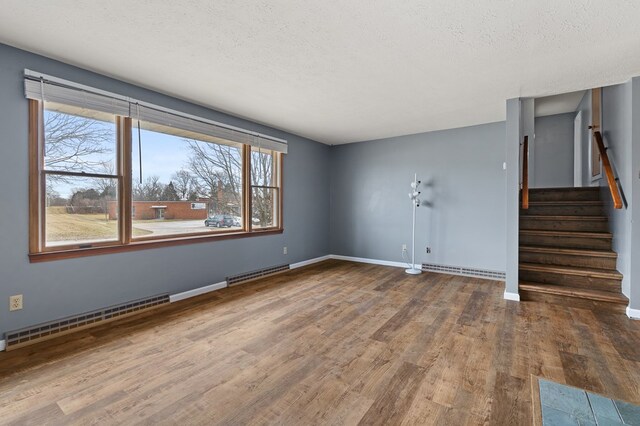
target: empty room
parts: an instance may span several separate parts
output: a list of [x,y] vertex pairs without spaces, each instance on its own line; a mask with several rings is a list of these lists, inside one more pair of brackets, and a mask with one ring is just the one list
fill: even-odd
[[640,425],[640,3],[629,1],[324,1],[156,1],[0,0],[0,424],[17,425],[587,425]]

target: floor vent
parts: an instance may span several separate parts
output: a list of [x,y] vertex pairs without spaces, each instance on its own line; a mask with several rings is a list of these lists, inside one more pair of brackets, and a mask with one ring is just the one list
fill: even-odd
[[287,263],[286,265],[275,266],[259,270],[230,277],[226,279],[228,286],[231,286],[255,279],[264,277],[285,271],[289,271],[290,267]]
[[42,341],[83,329],[95,326],[108,321],[133,314],[164,304],[169,303],[169,295],[159,295],[152,297],[133,301],[82,314],[29,327],[18,330],[7,332],[5,336],[7,350],[13,349]]
[[506,276],[505,272],[494,271],[482,269],[451,266],[423,263],[422,266],[422,270],[432,272],[444,273],[482,278],[501,280],[505,280]]

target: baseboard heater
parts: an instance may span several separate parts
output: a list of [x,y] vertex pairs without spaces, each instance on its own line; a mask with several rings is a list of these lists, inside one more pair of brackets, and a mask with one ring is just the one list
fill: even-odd
[[422,270],[425,271],[450,274],[468,276],[479,278],[493,279],[498,280],[505,280],[506,276],[505,272],[496,271],[474,268],[470,268],[424,263],[422,265]]
[[290,264],[275,266],[233,276],[227,277],[226,280],[229,287],[240,284],[260,278],[276,274],[290,270]]
[[7,351],[46,340],[66,334],[102,324],[103,323],[151,309],[160,305],[169,303],[169,294],[163,294],[147,298],[140,299],[125,303],[45,323],[21,329],[8,332],[5,334],[6,346]]

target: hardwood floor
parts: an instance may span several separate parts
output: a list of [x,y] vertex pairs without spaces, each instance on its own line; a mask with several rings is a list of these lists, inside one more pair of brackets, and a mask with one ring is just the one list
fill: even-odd
[[148,313],[0,355],[0,422],[12,424],[269,424],[298,425],[321,424],[462,424],[531,425],[531,374],[635,403],[640,403],[640,324],[616,313],[573,308],[534,302],[511,303],[502,299],[504,287],[500,282],[437,274],[405,275],[402,269],[337,261],[327,262],[173,304]]

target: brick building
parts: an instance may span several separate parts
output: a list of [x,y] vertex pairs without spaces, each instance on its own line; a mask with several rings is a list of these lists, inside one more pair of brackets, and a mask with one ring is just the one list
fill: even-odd
[[[132,206],[132,219],[137,220],[165,219],[184,220],[205,220],[208,216],[208,207],[206,202],[198,201],[133,201]],[[117,202],[109,202],[108,209],[109,219],[117,219]]]

